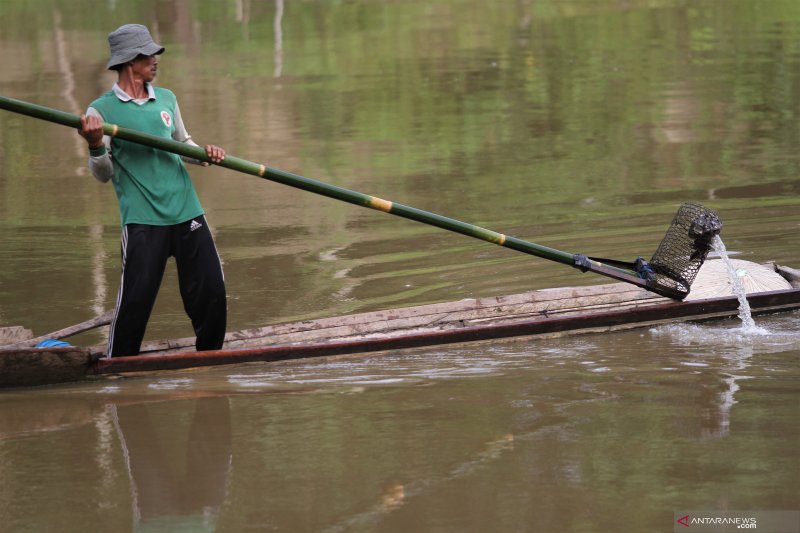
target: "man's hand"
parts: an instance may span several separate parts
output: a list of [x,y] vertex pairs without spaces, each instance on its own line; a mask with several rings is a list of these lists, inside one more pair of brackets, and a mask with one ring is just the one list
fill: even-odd
[[[226,154],[225,150],[220,147],[213,145],[206,145],[205,148],[206,153],[213,163],[218,164],[222,162],[225,158]],[[207,162],[203,162],[202,165],[207,166],[210,164]]]
[[78,131],[79,134],[86,139],[90,149],[97,149],[103,146],[103,139],[104,135],[103,128],[103,121],[98,116],[92,115],[80,115],[81,127]]

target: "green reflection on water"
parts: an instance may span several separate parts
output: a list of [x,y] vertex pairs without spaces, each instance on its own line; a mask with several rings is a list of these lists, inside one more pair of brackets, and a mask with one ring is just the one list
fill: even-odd
[[[554,2],[483,4],[476,2],[231,2],[91,4],[43,1],[6,3],[0,16],[7,53],[0,82],[3,93],[77,112],[114,81],[104,69],[107,30],[132,19],[149,24],[166,48],[157,82],[176,90],[190,130],[198,141],[220,144],[236,155],[477,224],[561,250],[630,259],[652,253],[680,202],[697,199],[718,210],[726,224],[723,237],[758,260],[792,261],[787,248],[765,245],[764,232],[779,240],[796,226],[797,166],[798,6],[792,1],[634,2],[623,8],[612,2]],[[227,265],[234,328],[255,326],[247,317],[291,318],[512,291],[555,285],[597,283],[597,278],[435,230],[223,170],[191,168]],[[32,225],[72,232],[75,227],[102,227],[76,253],[106,275],[105,301],[111,306],[115,289],[117,210],[112,191],[85,175],[85,149],[76,135],[67,129],[4,113],[0,117],[0,145],[2,149],[0,222],[8,233]],[[17,308],[23,300],[42,307],[21,291],[32,284],[7,261],[0,263],[1,314],[36,318],[45,326],[62,320],[66,302],[87,301],[86,292],[67,289],[76,283],[56,278],[54,314]],[[69,253],[49,240],[30,239],[24,248],[4,238],[3,256],[25,258],[27,246],[48,252],[51,270],[84,275],[64,260]],[[269,264],[275,254],[295,256],[283,266],[292,282],[279,306],[270,303]],[[173,291],[151,334],[166,336],[184,320]],[[753,232],[753,220],[773,220],[771,225]],[[317,261],[333,251],[349,260]],[[356,302],[336,296],[357,288]],[[78,15],[89,8],[98,15],[91,20]],[[395,277],[399,284],[375,281]]]

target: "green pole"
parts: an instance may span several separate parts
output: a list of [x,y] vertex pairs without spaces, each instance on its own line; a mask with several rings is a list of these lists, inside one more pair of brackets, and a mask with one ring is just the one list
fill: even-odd
[[[227,154],[220,166],[353,204],[374,209],[448,230],[522,252],[632,283],[666,296],[681,298],[686,295],[665,293],[657,284],[646,282],[630,271],[603,264],[580,256],[583,260],[579,267],[576,263],[576,255],[539,245],[478,226],[419,209],[350,190],[239,158]],[[211,163],[203,148],[143,133],[113,124],[104,123],[103,128],[105,134],[116,138],[141,144],[191,158]],[[79,129],[80,116],[0,95],[0,108],[32,117]]]

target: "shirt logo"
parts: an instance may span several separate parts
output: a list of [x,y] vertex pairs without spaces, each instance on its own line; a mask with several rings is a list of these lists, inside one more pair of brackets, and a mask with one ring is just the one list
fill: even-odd
[[166,111],[162,111],[160,115],[163,123],[164,123],[167,128],[170,128],[172,124],[172,118],[170,114]]

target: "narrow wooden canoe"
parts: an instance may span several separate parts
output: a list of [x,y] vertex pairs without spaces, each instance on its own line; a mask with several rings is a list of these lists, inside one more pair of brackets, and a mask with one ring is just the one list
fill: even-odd
[[[581,333],[613,331],[681,321],[695,321],[733,317],[739,313],[739,303],[735,295],[682,302],[663,298],[624,282],[605,285],[548,289],[507,296],[465,300],[274,325],[229,333],[223,350],[200,352],[193,351],[194,338],[177,339],[145,343],[141,355],[108,359],[101,356],[103,347],[23,349],[0,349],[0,387],[17,387],[60,383],[85,379],[95,376],[171,370],[259,361],[271,361],[374,352],[526,336],[556,336]],[[747,294],[753,315],[800,309],[800,277],[795,269],[783,269],[780,273],[793,284],[791,289]]]

